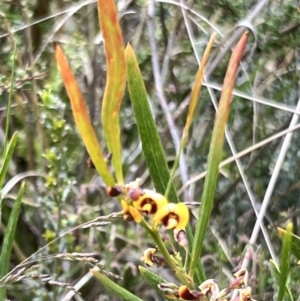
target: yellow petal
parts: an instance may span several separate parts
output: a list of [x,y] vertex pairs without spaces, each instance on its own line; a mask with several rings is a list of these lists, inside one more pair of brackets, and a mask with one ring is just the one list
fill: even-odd
[[173,203],[169,203],[169,204],[163,207],[159,210],[158,211],[153,218],[154,223],[157,224],[161,224],[161,223],[168,229],[184,229],[188,223],[189,221],[189,211],[186,205],[182,203],[175,204]]
[[155,224],[160,224],[165,222],[165,218],[167,222],[169,213],[175,210],[175,204],[171,203],[168,204],[160,209],[160,211],[159,209],[155,215],[154,214],[153,220]]
[[174,213],[179,216],[178,224],[176,225],[176,229],[184,229],[187,225],[189,221],[189,211],[187,207],[184,203],[178,203],[177,205],[176,203],[176,208]]
[[136,223],[140,223],[141,222],[143,218],[140,212],[135,208],[131,206],[129,206],[129,212],[132,217]]
[[177,225],[178,222],[177,221],[175,218],[169,218],[167,222],[167,225],[165,225],[166,229],[174,229]]
[[157,251],[157,250],[153,248],[149,248],[144,251],[144,256],[139,259],[144,262],[146,265],[150,266],[154,266],[155,264],[152,259],[153,254]]
[[143,211],[145,213],[150,214],[154,214],[163,207],[168,204],[167,200],[163,195],[150,190],[143,190],[144,193],[140,195],[137,199],[133,199],[133,206],[139,210]]
[[141,214],[138,210],[133,207],[129,205],[123,200],[121,200],[121,204],[123,211],[124,219],[128,221],[132,221],[133,219],[136,223],[140,223],[142,219],[143,218]]
[[123,200],[121,200],[121,205],[124,212],[128,211],[128,204]]

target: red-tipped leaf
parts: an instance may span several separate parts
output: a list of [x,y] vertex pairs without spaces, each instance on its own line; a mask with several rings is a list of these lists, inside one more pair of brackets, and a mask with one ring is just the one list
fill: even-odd
[[114,185],[114,179],[110,173],[107,165],[102,151],[99,144],[96,134],[92,125],[88,111],[83,97],[74,75],[70,67],[66,57],[61,47],[56,43],[54,45],[55,55],[58,67],[62,77],[66,90],[69,97],[72,109],[75,122],[85,146],[97,170],[107,185]]
[[122,35],[118,20],[118,16],[114,0],[98,0],[98,12],[100,24],[104,41],[107,66],[107,77],[106,84],[102,106],[102,122],[107,145],[109,152],[112,153],[112,162],[118,183],[123,183],[122,163],[120,134],[119,113],[121,102],[123,96],[126,83],[126,72],[125,53]]

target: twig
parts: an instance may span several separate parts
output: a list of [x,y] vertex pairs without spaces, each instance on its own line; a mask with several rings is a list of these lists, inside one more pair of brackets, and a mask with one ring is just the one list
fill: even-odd
[[[260,230],[260,225],[263,225],[263,220],[273,192],[277,180],[286,154],[289,148],[292,138],[293,132],[286,133],[286,135],[273,171],[262,203],[252,234],[250,238],[249,245],[253,245],[256,241]],[[247,250],[242,264],[242,268],[246,268],[249,263],[249,250]],[[290,129],[296,125],[299,119],[299,115],[294,114],[291,122],[289,128]],[[297,110],[300,110],[300,99],[299,97],[297,108]],[[278,261],[272,257],[274,261],[278,264]]]
[[[221,168],[232,162],[233,162],[238,158],[240,158],[265,145],[266,144],[271,142],[293,131],[300,129],[300,124],[298,124],[294,126],[280,132],[260,142],[255,144],[248,148],[247,148],[240,152],[235,154],[235,155],[228,158],[220,163],[219,168]],[[206,171],[205,171],[200,174],[192,178],[183,185],[178,192],[179,196],[183,191],[183,190],[187,189],[189,186],[205,177],[206,173]]]

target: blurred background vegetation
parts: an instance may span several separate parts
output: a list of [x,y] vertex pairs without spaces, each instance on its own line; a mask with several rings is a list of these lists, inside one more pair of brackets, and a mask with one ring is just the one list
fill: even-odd
[[[117,218],[110,224],[94,228],[69,230],[98,216],[121,210],[118,202],[106,196],[104,184],[94,170],[87,167],[88,157],[74,124],[68,98],[54,60],[53,41],[61,42],[86,99],[92,120],[105,150],[101,126],[100,111],[106,76],[106,66],[103,42],[99,26],[95,1],[59,1],[15,0],[0,2],[0,138],[3,143],[13,56],[13,44],[17,44],[17,57],[10,134],[18,130],[20,137],[6,181],[0,237],[1,244],[11,209],[22,179],[27,183],[11,264],[11,269],[57,236],[63,237],[32,258],[40,274],[48,274],[54,280],[75,285],[88,271],[89,265],[78,262],[73,263],[51,258],[53,254],[71,252],[95,252],[105,269],[124,278],[116,281],[145,300],[162,300],[141,277],[137,269],[143,250],[152,245],[140,227]],[[180,137],[185,121],[189,96],[201,56],[212,32],[217,31],[218,35],[207,69],[207,74],[189,141],[175,180],[178,190],[188,181],[206,170],[207,155],[215,114],[213,100],[218,100],[231,48],[244,30],[249,30],[250,37],[235,89],[241,93],[233,98],[228,128],[228,132],[238,152],[288,127],[300,96],[300,18],[297,0],[268,1],[258,0],[157,1],[151,17],[152,0],[119,0],[117,4],[125,43],[130,42],[137,55],[155,118],[170,166],[175,158],[176,137]],[[243,256],[243,250],[251,235],[256,219],[249,197],[237,165],[233,162],[221,169],[210,228],[202,258],[209,278],[215,278],[221,287],[228,284],[230,274],[240,266]],[[299,178],[300,172],[299,133],[295,131],[267,210],[265,224],[276,254],[280,253],[281,243],[276,230],[276,226],[284,226],[288,218],[293,220],[295,234],[299,234],[300,192]],[[69,289],[56,285],[51,285],[38,277],[8,284],[9,300],[88,300],[120,300],[104,291],[99,283],[91,279],[80,289],[81,297],[65,297]],[[124,174],[127,183],[141,177],[143,186],[153,188],[144,159],[127,90],[122,103],[121,115]],[[240,158],[258,212],[263,199],[282,144],[282,139],[277,139]],[[270,254],[263,236],[259,236],[250,259],[251,284],[254,298],[258,300],[271,300],[276,292],[269,264]],[[199,201],[203,185],[203,178],[183,187],[181,197],[183,201]],[[299,269],[294,263],[292,271],[295,297],[299,295]],[[172,282],[173,276],[161,267],[160,274]],[[229,144],[225,143],[224,160],[232,155]]]

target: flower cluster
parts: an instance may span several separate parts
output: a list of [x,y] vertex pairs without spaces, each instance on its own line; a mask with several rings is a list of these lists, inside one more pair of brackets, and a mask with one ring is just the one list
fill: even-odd
[[238,289],[239,293],[238,297],[233,300],[238,301],[255,301],[251,295],[251,287],[247,286],[248,278],[248,272],[246,269],[242,269],[233,275],[237,278],[226,288],[220,290],[218,284],[212,279],[208,279],[198,286],[198,290],[191,290],[185,285],[179,286],[179,287],[172,283],[162,283],[158,285],[158,287],[167,299],[195,300],[224,301],[227,301],[228,296],[232,290]]
[[158,287],[164,294],[168,299],[172,299],[195,300],[205,300],[207,299],[212,301],[219,300],[218,298],[220,293],[218,285],[217,285],[213,279],[208,279],[199,286],[199,290],[191,290],[185,285],[178,287],[175,285],[171,283],[162,283],[158,285]]
[[141,189],[138,185],[138,180],[125,185],[115,186],[111,186],[106,189],[109,196],[114,197],[121,196],[121,204],[125,220],[132,220],[139,224],[145,215],[152,217],[153,224],[156,225],[163,224],[168,229],[175,229],[180,230],[185,228],[189,221],[189,211],[187,207],[184,203],[177,203],[179,204],[169,203],[168,201],[162,194],[152,191],[153,190]]

